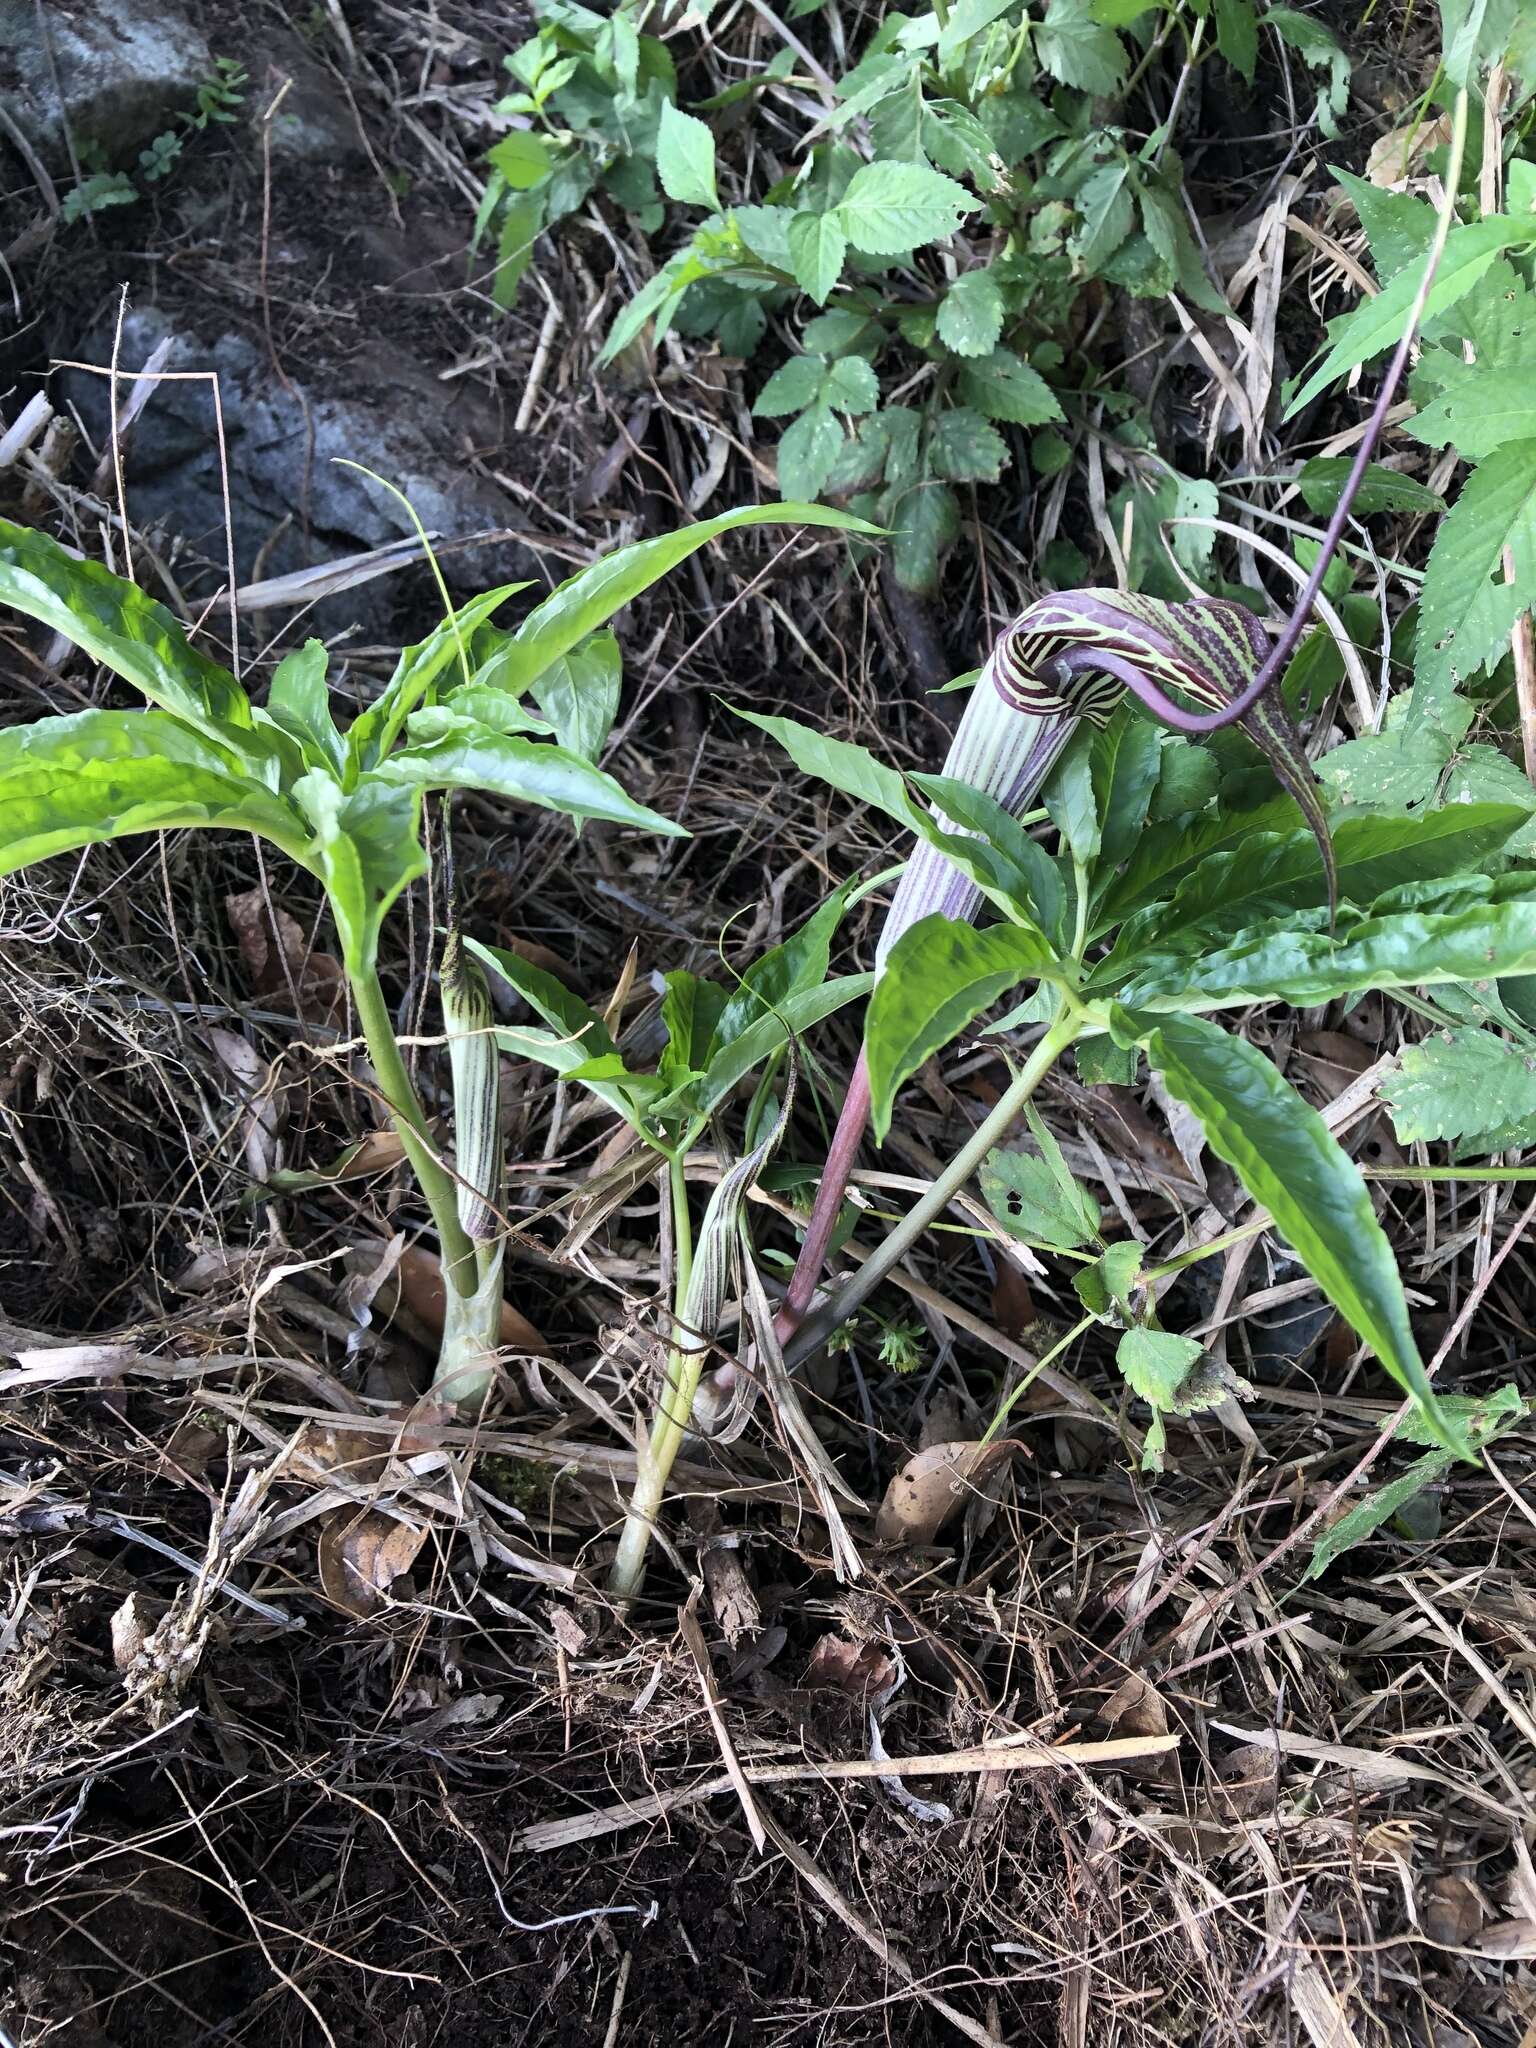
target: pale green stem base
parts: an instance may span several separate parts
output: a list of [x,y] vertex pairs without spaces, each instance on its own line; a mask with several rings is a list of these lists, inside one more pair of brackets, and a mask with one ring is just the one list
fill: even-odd
[[[610,1591],[623,1604],[633,1600],[642,1589],[648,1550],[668,1481],[689,1424],[707,1353],[674,1345],[669,1349],[664,1386],[647,1440],[640,1446],[638,1470],[610,1580]],[[674,1303],[680,1324],[692,1269],[692,1228],[685,1183],[686,1154],[679,1152],[670,1157],[668,1178],[675,1247]]]
[[475,1246],[459,1219],[457,1184],[434,1148],[421,1104],[404,1063],[376,973],[350,977],[351,993],[379,1086],[391,1112],[391,1121],[427,1202],[439,1240],[445,1292],[445,1320],[433,1388],[464,1407],[481,1402],[493,1376],[500,1332],[502,1251],[500,1244]]

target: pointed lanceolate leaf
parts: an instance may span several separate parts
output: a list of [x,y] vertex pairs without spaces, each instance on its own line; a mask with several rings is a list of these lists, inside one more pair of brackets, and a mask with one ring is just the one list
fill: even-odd
[[166,608],[95,562],[77,559],[45,533],[0,519],[0,600],[53,629],[129,682],[150,700],[211,737],[252,731],[252,715],[247,696],[231,674],[191,645],[182,626]]
[[473,789],[555,810],[577,819],[598,818],[672,836],[686,836],[686,829],[632,799],[616,780],[580,756],[552,744],[500,733],[464,718],[440,738],[396,748],[366,779],[424,789]]
[[520,626],[507,653],[502,686],[517,691],[528,687],[550,665],[690,555],[721,534],[756,524],[806,525],[866,533],[878,531],[868,523],[823,505],[783,503],[741,508],[614,551],[561,584]]
[[1139,1034],[1149,1059],[1175,1097],[1198,1115],[1211,1149],[1236,1171],[1251,1195],[1266,1208],[1322,1289],[1401,1387],[1412,1396],[1446,1448],[1460,1449],[1457,1432],[1438,1424],[1435,1397],[1418,1352],[1396,1263],[1360,1173],[1317,1114],[1254,1046],[1200,1017],[1161,1020]]
[[308,837],[303,820],[286,801],[241,772],[239,760],[165,712],[90,710],[0,731],[0,873],[10,873],[52,855],[138,833],[197,826],[215,826],[258,832],[303,862]]
[[328,655],[323,643],[314,637],[281,660],[273,674],[265,714],[301,747],[308,765],[340,773],[345,757],[345,744],[330,713],[327,683]]
[[294,794],[315,833],[308,863],[323,881],[350,977],[371,975],[376,965],[379,933],[383,918],[404,887],[427,871],[429,863],[420,838],[421,793],[412,787],[387,787],[371,777],[348,795],[328,773],[315,769],[295,783]]
[[379,697],[356,718],[346,734],[351,776],[376,764],[394,745],[412,712],[429,701],[436,683],[453,664],[457,672],[451,678],[452,686],[461,687],[472,680],[474,671],[470,652],[476,633],[507,598],[527,587],[525,582],[515,582],[484,592],[443,620],[422,642],[402,650],[393,674]]
[[896,941],[868,1009],[866,1040],[873,1126],[880,1140],[888,1134],[894,1096],[905,1080],[976,1017],[1024,979],[1039,977],[1055,966],[1055,957],[1039,936],[1005,924],[982,931],[939,915],[924,918]]

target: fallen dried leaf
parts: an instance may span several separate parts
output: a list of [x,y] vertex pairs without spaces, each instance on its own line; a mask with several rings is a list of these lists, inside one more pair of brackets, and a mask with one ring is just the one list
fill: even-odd
[[979,1483],[1002,1463],[1025,1452],[1025,1446],[1017,1439],[1000,1439],[984,1445],[974,1440],[934,1444],[914,1454],[891,1480],[876,1517],[876,1535],[881,1542],[919,1546],[931,1542],[948,1518],[970,1497]]
[[281,1120],[274,1094],[271,1068],[239,1034],[211,1026],[208,1036],[215,1052],[236,1083],[244,1111],[244,1149],[247,1168],[253,1180],[264,1182],[279,1162],[278,1139]]
[[321,1586],[332,1602],[358,1618],[378,1613],[395,1580],[410,1570],[426,1539],[426,1530],[412,1527],[373,1510],[357,1513],[348,1509],[329,1518],[321,1531],[316,1549]]
[[1153,1686],[1142,1675],[1132,1672],[1100,1710],[1100,1717],[1106,1727],[1128,1735],[1148,1736],[1165,1734],[1168,1730],[1168,1715],[1165,1702]]
[[112,1615],[110,1624],[113,1659],[116,1668],[121,1674],[129,1671],[141,1654],[156,1624],[156,1617],[144,1596],[136,1592],[129,1595]]
[[344,1002],[344,977],[340,961],[326,953],[313,951],[300,923],[275,903],[269,912],[265,890],[258,888],[226,896],[225,907],[251,988],[278,1008],[292,1009],[296,996],[299,1014],[312,1022],[331,1023]]
[[1424,1930],[1429,1939],[1447,1947],[1467,1948],[1482,1934],[1486,1916],[1481,1896],[1474,1885],[1464,1877],[1452,1874],[1436,1876],[1427,1887],[1421,1915]]
[[890,1655],[875,1642],[854,1644],[830,1633],[819,1638],[814,1648],[802,1682],[807,1688],[837,1689],[856,1699],[885,1693],[896,1681],[897,1667]]

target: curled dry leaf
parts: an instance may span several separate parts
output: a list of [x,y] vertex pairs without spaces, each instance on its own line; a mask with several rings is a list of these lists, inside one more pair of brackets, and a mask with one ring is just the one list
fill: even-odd
[[225,908],[251,988],[275,1007],[291,1011],[296,996],[300,1015],[315,1023],[331,1023],[340,1010],[344,999],[343,970],[338,960],[327,953],[313,951],[300,923],[277,904],[269,911],[265,892],[260,887],[226,896]]
[[[386,1317],[403,1308],[435,1337],[442,1333],[445,1308],[445,1291],[438,1255],[419,1245],[406,1248],[398,1263],[396,1274],[380,1291],[379,1308]],[[553,1357],[552,1350],[539,1331],[511,1303],[503,1301],[501,1310],[500,1343],[506,1350],[523,1355]]]
[[814,1648],[802,1682],[808,1688],[837,1689],[856,1699],[885,1694],[895,1683],[898,1668],[890,1656],[879,1644],[871,1642],[854,1644],[828,1632],[819,1638]]
[[141,1656],[159,1618],[143,1595],[136,1592],[129,1595],[113,1613],[110,1625],[114,1666],[121,1673],[127,1673]]
[[876,1518],[876,1536],[884,1543],[918,1546],[931,1542],[944,1524],[991,1472],[1026,1449],[1018,1439],[1001,1439],[985,1444],[972,1440],[934,1444],[913,1454],[891,1480]]
[[1441,1874],[1431,1880],[1421,1905],[1421,1919],[1424,1931],[1430,1940],[1447,1947],[1465,1948],[1475,1944],[1488,1921],[1481,1894],[1467,1878],[1456,1874]]
[[321,1587],[332,1602],[354,1616],[365,1617],[379,1612],[395,1580],[410,1570],[426,1539],[426,1531],[401,1523],[379,1512],[345,1510],[328,1519],[318,1538],[317,1559]]

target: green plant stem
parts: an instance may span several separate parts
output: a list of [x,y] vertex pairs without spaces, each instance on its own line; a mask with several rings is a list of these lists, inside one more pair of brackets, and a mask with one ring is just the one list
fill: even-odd
[[1064,994],[1061,1009],[1019,1073],[986,1118],[910,1212],[887,1236],[832,1300],[808,1316],[785,1347],[785,1364],[792,1367],[820,1348],[832,1331],[845,1323],[930,1224],[934,1222],[999,1142],[1064,1050],[1074,1041],[1086,1019],[1077,1002]]
[[1094,1314],[1088,1314],[1082,1318],[1039,1358],[1033,1368],[1025,1374],[1000,1405],[990,1425],[980,1440],[982,1447],[992,1441],[1001,1429],[1016,1402],[1041,1373],[1099,1320]]
[[399,1049],[383,992],[375,972],[349,977],[351,995],[379,1085],[391,1113],[391,1121],[428,1204],[439,1239],[444,1282],[458,1294],[470,1296],[476,1291],[479,1275],[474,1246],[459,1221],[456,1182],[438,1156],[428,1132],[425,1115]]
[[[676,1341],[669,1347],[664,1384],[647,1441],[640,1447],[637,1475],[610,1580],[610,1591],[621,1604],[634,1600],[643,1584],[646,1556],[671,1472],[690,1420],[708,1348],[701,1344],[691,1349]],[[674,1311],[677,1334],[684,1335],[683,1317],[692,1267],[692,1225],[685,1180],[686,1153],[681,1147],[669,1156],[668,1175],[675,1252]]]

